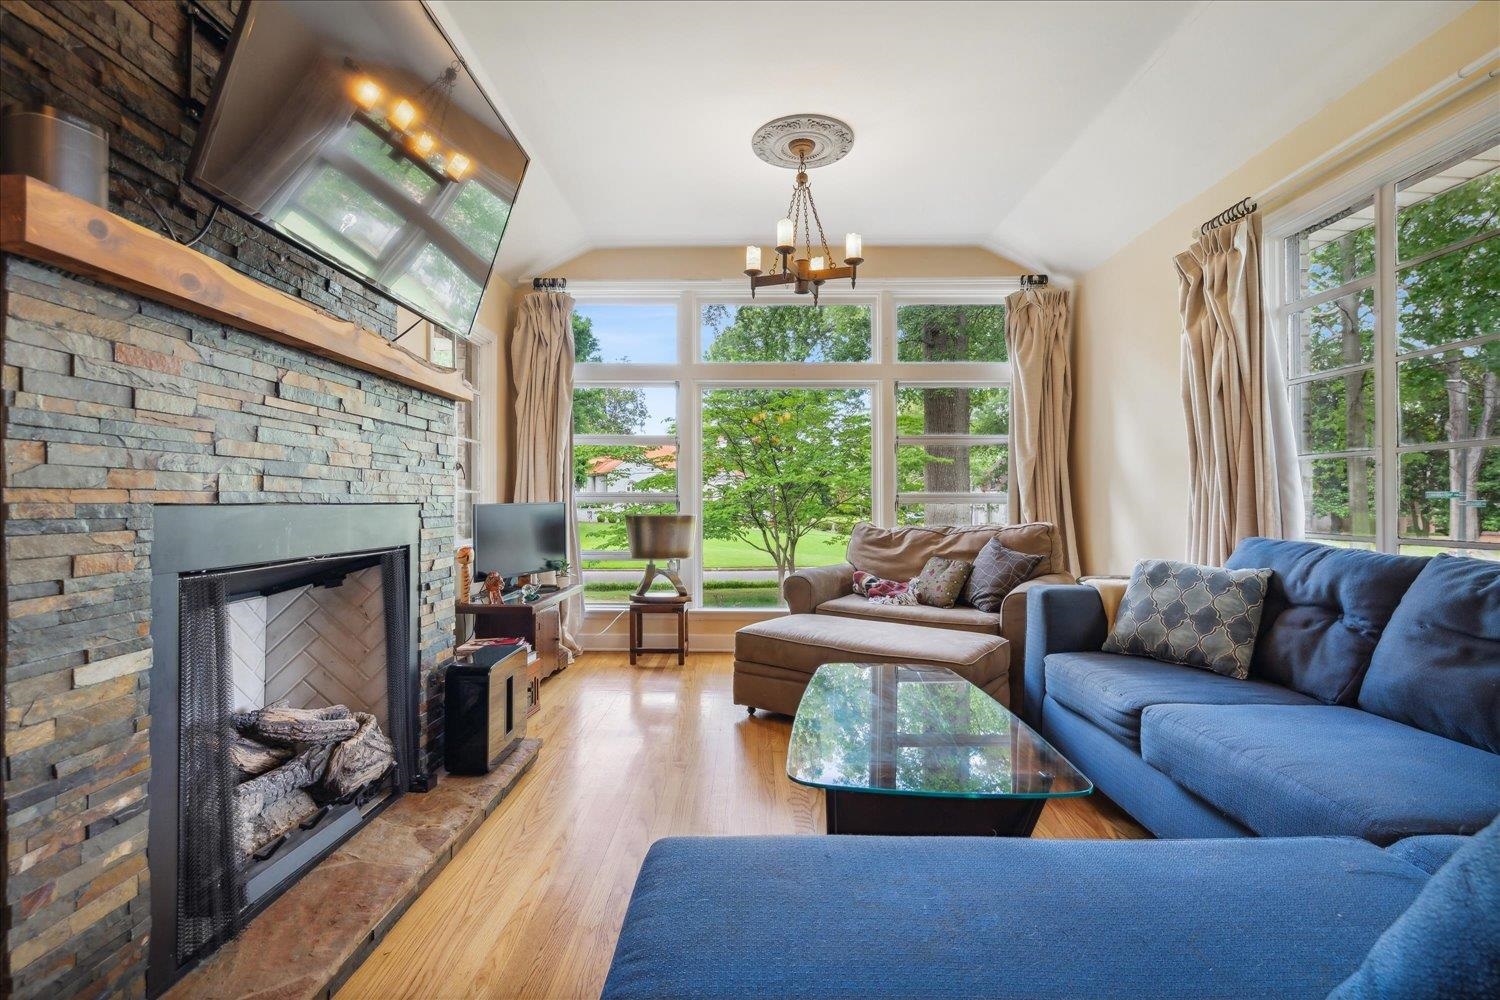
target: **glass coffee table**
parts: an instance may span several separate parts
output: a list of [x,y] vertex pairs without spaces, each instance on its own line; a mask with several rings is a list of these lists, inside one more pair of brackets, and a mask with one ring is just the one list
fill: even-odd
[[912,665],[837,663],[820,666],[805,690],[794,719],[788,752],[787,774],[795,782],[825,791],[828,834],[851,834],[1030,836],[1048,799],[1089,795],[1094,785],[1045,740],[982,690],[945,668]]

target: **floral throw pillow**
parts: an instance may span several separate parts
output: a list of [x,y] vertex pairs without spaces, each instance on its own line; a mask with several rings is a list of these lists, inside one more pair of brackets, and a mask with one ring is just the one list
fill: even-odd
[[972,562],[935,556],[929,559],[921,572],[911,583],[911,589],[919,603],[936,607],[949,608],[955,604],[972,569]]
[[1011,591],[1031,577],[1043,557],[1039,554],[1027,554],[1008,548],[997,538],[990,540],[978,554],[963,590],[963,599],[965,603],[987,613],[1000,613],[1003,600]]
[[909,583],[902,581],[887,580],[868,572],[856,570],[853,574],[853,587],[856,594],[866,597],[871,603],[895,605],[912,605],[917,601],[910,591]]
[[1229,570],[1165,560],[1142,560],[1135,567],[1111,631],[1101,648],[1106,652],[1145,656],[1167,662],[1208,669],[1221,675],[1241,679],[1247,679],[1272,571],[1268,569]]

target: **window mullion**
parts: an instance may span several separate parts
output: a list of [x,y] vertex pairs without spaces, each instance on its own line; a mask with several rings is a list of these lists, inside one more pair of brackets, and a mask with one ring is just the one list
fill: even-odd
[[1397,529],[1400,471],[1397,449],[1398,425],[1398,387],[1396,375],[1397,261],[1396,232],[1396,182],[1381,185],[1375,197],[1377,243],[1376,250],[1376,430],[1379,452],[1376,464],[1378,490],[1376,517],[1377,548],[1385,553],[1398,551]]

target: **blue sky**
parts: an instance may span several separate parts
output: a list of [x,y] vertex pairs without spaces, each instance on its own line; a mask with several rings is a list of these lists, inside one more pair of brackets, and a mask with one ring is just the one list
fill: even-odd
[[577,313],[592,320],[592,329],[600,345],[602,362],[675,363],[677,359],[676,344],[676,309],[670,305],[616,305],[580,304],[574,308]]

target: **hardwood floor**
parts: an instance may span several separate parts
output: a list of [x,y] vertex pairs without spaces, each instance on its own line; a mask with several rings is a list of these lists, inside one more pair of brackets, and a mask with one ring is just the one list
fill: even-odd
[[[545,740],[538,763],[398,923],[338,995],[338,1000],[373,998],[593,998],[601,990],[637,871],[649,844],[663,836],[689,834],[819,834],[823,828],[821,793],[793,784],[784,774],[790,719],[759,714],[753,719],[731,703],[729,654],[693,654],[684,668],[671,656],[647,656],[634,668],[623,654],[590,653],[544,684],[542,711],[530,720],[529,733]],[[1105,799],[1095,796],[1049,803],[1034,835],[1065,838],[1125,838],[1146,836],[1143,830]]]

